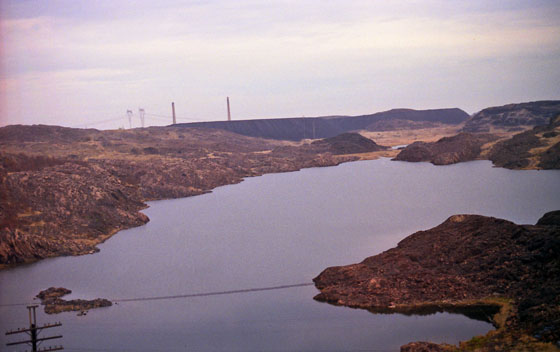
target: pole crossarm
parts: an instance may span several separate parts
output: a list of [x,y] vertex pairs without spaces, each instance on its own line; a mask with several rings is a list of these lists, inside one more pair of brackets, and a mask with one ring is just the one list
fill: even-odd
[[44,329],[62,326],[61,322],[51,323],[44,324],[43,326],[37,326],[36,309],[39,305],[31,305],[27,307],[29,314],[29,328],[20,328],[6,332],[6,335],[10,335],[24,333],[28,334],[30,339],[28,340],[6,343],[6,346],[11,346],[23,344],[27,344],[31,345],[33,352],[43,351],[42,352],[63,350],[63,346],[51,346],[42,348],[38,348],[39,344],[40,344],[44,341],[62,338],[64,336],[60,335],[39,338],[38,334]]
[[[55,323],[49,324],[45,324],[42,326],[35,328],[37,330],[43,330],[41,329],[56,327],[61,326],[63,325],[59,322]],[[29,332],[33,330],[34,329],[28,328],[26,329],[21,329],[9,331],[4,334],[8,335],[21,333],[28,332]]]
[[[47,337],[43,338],[39,338],[35,339],[36,342],[48,340],[61,338],[64,336],[60,335],[55,336]],[[34,341],[32,340],[25,340],[27,341],[22,341],[9,343],[5,344],[8,346],[22,344],[27,343],[31,343]]]

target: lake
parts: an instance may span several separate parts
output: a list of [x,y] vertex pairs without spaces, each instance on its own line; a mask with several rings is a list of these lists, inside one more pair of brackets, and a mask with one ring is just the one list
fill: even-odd
[[[414,232],[436,226],[453,214],[467,213],[494,216],[520,223],[535,223],[545,212],[560,209],[560,171],[520,171],[495,168],[486,160],[437,167],[427,163],[407,163],[380,159],[342,164],[336,167],[308,169],[296,172],[249,178],[240,184],[221,187],[208,194],[189,198],[151,202],[144,212],[152,219],[147,225],[120,232],[99,247],[101,252],[87,256],[55,258],[0,272],[0,304],[31,302],[40,290],[53,286],[70,288],[74,292],[65,298],[106,298],[113,300],[130,298],[192,294],[304,283],[308,283],[327,266],[351,264],[395,246],[401,240]],[[382,315],[316,302],[311,298],[319,292],[312,286],[276,290],[150,301],[120,302],[112,307],[93,310],[81,318],[74,312],[55,315],[38,314],[39,324],[61,320],[63,327],[45,330],[41,336],[61,334],[65,337],[44,345],[63,344],[67,351],[338,351],[349,350],[398,351],[400,345],[419,340],[454,343],[488,331],[492,325],[456,314],[438,313],[428,316]],[[5,331],[28,325],[25,306],[0,306],[0,330]],[[7,339],[3,332],[0,341],[3,350],[7,341],[16,341],[18,336]]]

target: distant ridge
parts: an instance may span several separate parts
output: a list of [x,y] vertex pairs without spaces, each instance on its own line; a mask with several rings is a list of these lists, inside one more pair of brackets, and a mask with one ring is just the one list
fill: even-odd
[[398,119],[403,120],[437,122],[447,124],[458,124],[466,120],[470,116],[464,111],[457,108],[450,108],[446,109],[423,110],[403,109],[396,109],[367,115],[353,116],[332,116],[301,118],[285,118],[203,122],[174,124],[173,127],[196,127],[220,129],[247,136],[284,140],[292,140],[296,141],[309,138],[329,138],[347,132],[366,129],[371,124],[378,121]]
[[544,101],[527,102],[486,108],[477,113],[467,120],[463,129],[466,132],[490,132],[492,128],[501,128],[513,131],[522,131],[522,127],[543,126],[548,124],[551,119],[560,113],[560,100],[548,100]]

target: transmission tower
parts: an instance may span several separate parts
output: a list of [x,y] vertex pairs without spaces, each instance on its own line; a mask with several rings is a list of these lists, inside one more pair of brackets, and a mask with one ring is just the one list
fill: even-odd
[[139,115],[141,123],[141,127],[144,128],[145,114],[145,110],[143,108],[139,108]]
[[40,338],[39,339],[38,334],[44,329],[56,327],[63,325],[60,322],[51,324],[46,324],[40,327],[37,326],[36,315],[36,309],[39,305],[32,305],[27,307],[29,314],[29,328],[19,328],[16,330],[6,332],[6,335],[25,333],[29,335],[30,340],[21,341],[9,343],[5,344],[8,346],[23,344],[31,345],[33,352],[39,352],[56,351],[63,350],[62,346],[45,347],[45,348],[38,349],[38,345],[44,341],[61,338],[64,336],[60,335]]
[[126,112],[128,119],[129,123],[129,127],[131,130],[132,126],[132,122],[133,112],[132,110],[127,110]]

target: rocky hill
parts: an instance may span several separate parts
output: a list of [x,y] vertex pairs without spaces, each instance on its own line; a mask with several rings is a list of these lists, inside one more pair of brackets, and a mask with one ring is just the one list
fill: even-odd
[[451,137],[445,137],[435,142],[430,143],[422,142],[415,142],[409,145],[398,154],[393,160],[415,162],[421,162],[423,161],[430,162],[436,165],[446,165],[461,162],[474,160],[479,158],[483,145],[490,142],[497,140],[497,136],[490,134],[483,134],[461,133]]
[[373,152],[386,150],[391,148],[386,146],[380,146],[372,140],[357,133],[344,133],[337,136],[315,141],[310,144],[310,147],[314,149],[318,152],[327,152],[338,155]]
[[518,134],[507,140],[497,143],[490,151],[487,157],[497,166],[513,169],[538,168],[539,169],[560,169],[560,114],[551,119],[549,124],[544,126],[536,126],[531,130]]
[[493,132],[494,128],[504,129],[512,131],[520,131],[529,127],[545,125],[554,117],[560,113],[560,101],[556,100],[554,101],[541,101],[512,104],[496,107],[489,107],[477,113],[466,121],[463,130],[465,132]]
[[451,109],[419,110],[405,109],[395,109],[374,114],[355,116],[334,116],[322,117],[300,118],[258,119],[253,120],[221,121],[176,124],[177,127],[199,127],[225,130],[247,136],[259,137],[271,139],[298,141],[304,139],[329,138],[346,132],[364,130],[376,122],[396,119],[417,122],[425,122],[449,124],[460,124],[470,116],[461,109],[453,108]]
[[7,126],[0,129],[0,267],[30,262],[51,256],[87,254],[97,251],[96,244],[102,242],[119,230],[145,224],[149,219],[140,212],[147,200],[192,196],[208,192],[218,186],[241,182],[244,177],[276,172],[294,171],[307,167],[330,166],[360,158],[343,154],[355,154],[380,148],[372,141],[360,136],[349,135],[312,145],[291,143],[253,138],[213,129],[163,127],[116,131],[100,131],[92,129],[75,129],[52,126]]
[[[560,244],[560,211],[545,214],[536,225],[518,225],[505,220],[475,215],[454,215],[437,227],[410,235],[399,243],[397,247],[353,265],[327,268],[314,281],[317,288],[321,291],[314,299],[338,305],[367,309],[373,312],[425,313],[444,310],[461,311],[471,316],[499,313],[491,319],[499,329],[476,341],[480,351],[509,350],[542,350],[541,342],[560,342]],[[468,350],[468,343],[459,348]],[[412,347],[409,351],[421,351]]]

